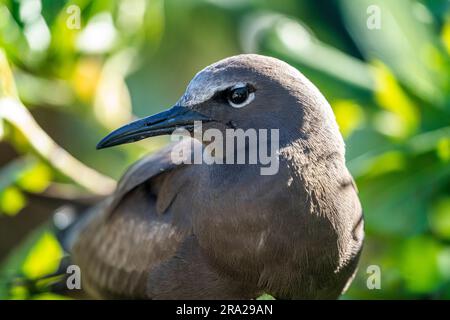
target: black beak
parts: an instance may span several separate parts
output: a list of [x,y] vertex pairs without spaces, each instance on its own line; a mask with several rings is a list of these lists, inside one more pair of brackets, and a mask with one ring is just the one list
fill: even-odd
[[188,108],[179,106],[175,106],[170,109],[154,115],[141,119],[137,120],[117,129],[109,134],[98,143],[96,148],[101,149],[122,144],[138,141],[148,137],[170,134],[178,128],[183,128],[191,132],[194,130],[194,121],[202,121],[207,122],[212,120],[204,115]]

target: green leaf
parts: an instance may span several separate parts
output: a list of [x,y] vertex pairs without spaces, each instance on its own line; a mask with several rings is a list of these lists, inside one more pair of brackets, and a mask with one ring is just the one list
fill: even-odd
[[[21,275],[21,267],[29,253],[36,243],[48,229],[48,225],[45,225],[40,227],[35,230],[13,249],[10,255],[4,260],[0,266],[0,299],[6,299],[11,298],[11,289],[17,286],[12,286],[16,278]],[[18,289],[19,292],[22,289]],[[23,289],[22,292],[23,295]]]
[[376,84],[375,98],[379,105],[387,111],[378,115],[381,116],[375,126],[382,132],[397,138],[404,138],[413,134],[417,130],[420,120],[420,116],[417,108],[408,96],[402,89],[397,82],[394,76],[386,66],[379,62],[375,63],[375,74]]
[[[429,67],[432,62],[426,53],[438,39],[433,33],[432,23],[426,23],[418,18],[417,8],[428,13],[428,9],[416,1],[402,0],[393,1],[377,0],[361,0],[357,1],[345,0],[340,0],[343,18],[350,34],[367,60],[376,59],[382,61],[393,71],[397,78],[413,92],[425,100],[437,105],[442,103],[445,71],[435,72]],[[382,27],[378,29],[368,28],[367,24],[368,18],[374,14],[367,11],[369,7],[377,7]]]
[[262,295],[255,300],[274,300],[276,299],[272,296],[268,294],[264,294]]
[[13,187],[9,187],[0,192],[0,212],[4,213],[8,215],[14,215],[18,213],[22,209],[23,209],[26,204],[26,200],[24,196],[21,191],[17,188]]
[[450,138],[446,137],[448,138],[442,138],[438,141],[437,146],[437,153],[439,158],[444,162],[449,162],[450,160]]
[[38,163],[32,167],[27,169],[23,173],[22,171],[21,177],[17,180],[17,184],[23,189],[27,191],[32,192],[38,193],[43,191],[49,186],[52,175],[50,168],[46,165],[42,163]]
[[450,197],[446,197],[438,200],[433,204],[431,211],[429,215],[429,220],[430,226],[432,230],[435,234],[443,239],[450,240]]
[[26,300],[24,299],[28,298],[28,289],[24,286],[13,286],[10,291],[9,294],[10,296],[8,297],[12,300]]
[[370,165],[367,169],[366,174],[365,172],[366,177],[373,177],[391,172],[406,170],[405,169],[407,165],[407,160],[406,155],[398,151],[389,151],[373,158]]
[[299,21],[274,13],[261,13],[251,18],[251,24],[247,27],[255,30],[258,35],[257,39],[261,39],[265,41],[256,45],[267,48],[269,52],[273,52],[285,59],[294,63],[309,67],[326,75],[332,80],[344,83],[347,90],[356,88],[362,90],[374,90],[374,83],[370,66],[364,62],[353,57],[317,39],[310,29],[304,25]]
[[48,232],[45,232],[33,247],[24,262],[22,268],[24,275],[31,279],[33,279],[50,274],[56,271],[63,256],[63,251],[54,235]]
[[31,298],[34,300],[70,300],[70,298],[68,297],[52,293],[44,293],[36,295],[35,295]]
[[365,116],[362,108],[356,103],[352,101],[346,100],[339,100],[331,104],[333,108],[339,128],[344,138],[348,137],[354,130],[361,126],[364,121]]
[[366,176],[360,177],[357,181],[358,187],[360,191],[360,198],[364,209],[366,222],[365,225],[367,232],[374,233],[378,235],[403,237],[417,234],[426,230],[428,225],[425,213],[434,190],[438,190],[444,186],[450,175],[450,166],[436,164],[432,165],[418,165],[414,167],[407,167],[407,170],[399,171],[391,171],[387,173],[373,176],[372,177]]
[[424,236],[418,236],[405,241],[400,253],[401,257],[400,264],[400,268],[406,287],[411,291],[419,293],[426,293],[431,292],[437,289],[443,279],[439,269],[438,258],[442,248],[441,245],[432,238]]
[[442,32],[441,38],[444,45],[449,55],[450,53],[450,15],[443,27]]

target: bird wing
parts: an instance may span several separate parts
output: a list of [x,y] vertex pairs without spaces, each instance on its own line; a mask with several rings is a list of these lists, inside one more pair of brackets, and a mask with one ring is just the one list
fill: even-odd
[[180,243],[186,236],[189,226],[183,227],[180,223],[176,225],[173,221],[173,215],[170,209],[170,205],[182,184],[182,178],[180,174],[186,166],[181,165],[177,166],[171,160],[171,154],[174,144],[153,155],[143,158],[128,170],[119,183],[116,191],[110,198],[93,208],[86,219],[74,242],[72,249],[72,254],[74,262],[79,265],[82,273],[83,289],[93,296],[104,298],[128,297],[144,299],[148,272],[154,267],[173,256]]
[[158,152],[147,156],[138,161],[129,168],[122,177],[119,182],[115,192],[112,198],[112,201],[109,207],[111,211],[116,207],[127,193],[146,182],[148,180],[171,170],[177,166],[171,159],[171,154],[175,144],[172,144]]

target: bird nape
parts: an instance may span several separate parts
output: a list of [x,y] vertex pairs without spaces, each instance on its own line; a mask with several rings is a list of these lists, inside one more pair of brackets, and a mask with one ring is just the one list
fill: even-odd
[[[149,137],[182,131],[179,141],[152,155],[145,157],[128,169],[113,194],[88,209],[78,212],[78,218],[62,233],[61,240],[73,263],[80,267],[83,293],[95,298],[184,299],[252,299],[266,293],[280,299],[335,299],[348,287],[356,270],[364,236],[362,211],[353,179],[346,167],[344,144],[331,108],[319,90],[296,69],[278,59],[252,54],[227,58],[205,68],[193,78],[180,100],[169,110],[134,122],[112,132],[97,145],[99,149],[135,141]],[[265,162],[259,161],[261,152],[269,150],[271,146],[277,146],[276,172],[264,173]],[[197,147],[207,156],[200,161],[191,161]],[[227,141],[222,151],[215,143],[220,136]],[[254,133],[268,130],[278,134],[265,136]],[[200,121],[202,134],[200,142],[196,133]],[[241,143],[227,143],[230,136]],[[184,157],[175,159],[181,150]]]

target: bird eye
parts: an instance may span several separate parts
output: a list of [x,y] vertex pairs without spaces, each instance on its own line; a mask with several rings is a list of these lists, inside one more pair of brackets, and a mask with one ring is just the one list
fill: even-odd
[[245,85],[236,85],[228,90],[227,98],[228,102],[232,107],[237,108],[241,108],[248,104],[249,103],[254,99],[254,92],[251,92],[249,87]]

